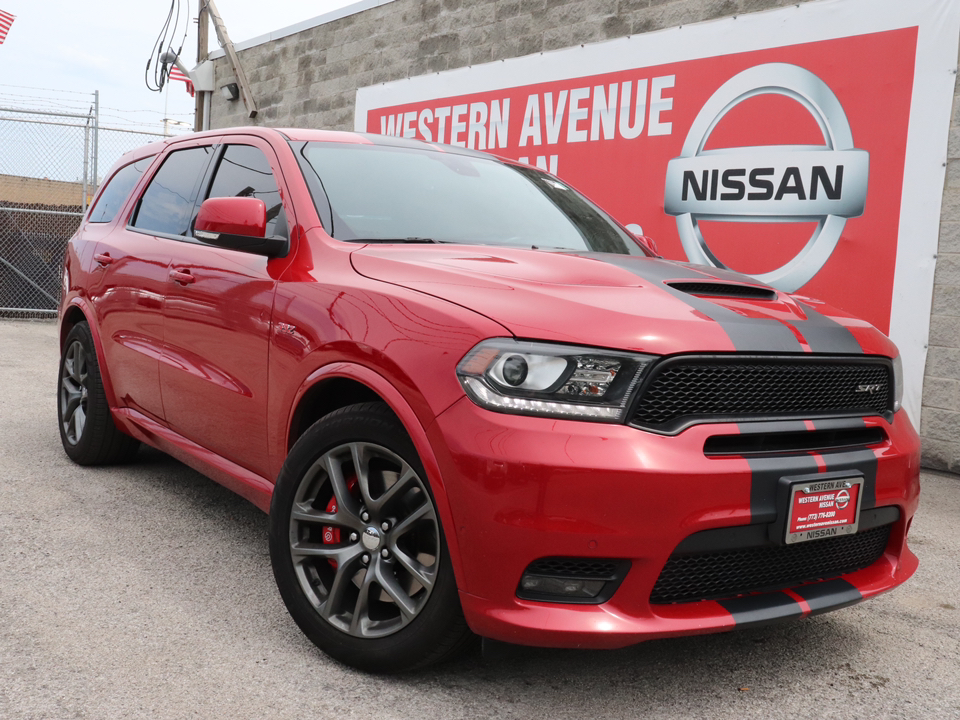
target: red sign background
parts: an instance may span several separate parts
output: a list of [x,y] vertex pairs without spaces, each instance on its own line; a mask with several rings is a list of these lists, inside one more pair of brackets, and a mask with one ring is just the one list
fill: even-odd
[[[532,164],[555,156],[557,174],[597,202],[621,222],[638,224],[656,240],[664,257],[686,261],[674,217],[663,212],[666,163],[679,155],[691,124],[707,100],[722,84],[745,69],[767,63],[788,63],[805,68],[823,80],[837,96],[851,126],[855,146],[870,153],[870,166],[864,215],[848,220],[836,249],[824,267],[800,292],[826,301],[889,332],[906,143],[916,55],[917,27],[648,67],[374,109],[367,114],[367,132],[406,134],[430,141],[450,142],[453,121],[446,116],[444,137],[437,137],[440,123],[431,113],[423,117],[420,111],[466,105],[469,111],[458,120],[469,123],[471,103],[485,103],[487,112],[509,100],[506,146],[488,147],[486,151],[513,159],[527,157]],[[824,145],[823,135],[810,113],[795,100],[775,95],[763,95],[743,101],[721,120],[704,149],[765,145]],[[701,221],[702,236],[719,259],[733,269],[753,274],[774,270],[796,255],[815,229],[816,223],[749,223]],[[648,114],[655,78],[673,77],[673,82],[662,81],[660,116],[646,117],[642,134],[634,138],[590,139],[591,117],[576,119],[574,130],[587,131],[587,141],[568,143],[572,90],[590,87],[591,95],[577,107],[591,109],[594,87],[631,82],[636,94],[637,81],[646,80]],[[538,94],[540,145],[519,146],[529,96]],[[556,108],[561,92],[567,90],[567,104],[550,144],[546,105]],[[477,146],[481,134],[469,132],[469,124],[457,134],[454,144]],[[662,133],[669,122],[669,134],[650,134],[651,118]],[[417,112],[417,122],[404,122],[403,114]],[[483,132],[484,145],[495,133]],[[421,132],[421,119],[430,137]]]

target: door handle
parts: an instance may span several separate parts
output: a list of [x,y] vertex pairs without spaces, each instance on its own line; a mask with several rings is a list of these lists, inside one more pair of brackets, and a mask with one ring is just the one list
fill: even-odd
[[109,253],[97,253],[94,257],[95,261],[102,267],[106,267],[114,262],[113,258],[111,257]]
[[187,270],[171,270],[169,275],[172,280],[182,285],[187,285],[192,283],[195,281],[195,277]]

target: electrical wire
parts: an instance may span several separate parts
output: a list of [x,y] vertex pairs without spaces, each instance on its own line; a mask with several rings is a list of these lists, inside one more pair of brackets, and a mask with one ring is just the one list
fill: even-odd
[[[190,9],[189,0],[187,2],[183,25],[183,33],[178,49],[174,52],[173,45],[179,32],[181,20],[181,9],[180,0],[171,0],[170,9],[154,44],[147,61],[144,76],[145,84],[150,91],[161,92],[169,78],[173,63],[168,61],[167,52],[172,53],[179,58],[186,40],[190,19]],[[153,69],[151,78],[151,65]]]
[[[65,93],[88,96],[94,94],[89,92],[68,90],[62,90],[47,88],[0,83],[0,87],[9,87],[13,88],[35,90],[47,92]],[[32,96],[23,96],[27,98]]]

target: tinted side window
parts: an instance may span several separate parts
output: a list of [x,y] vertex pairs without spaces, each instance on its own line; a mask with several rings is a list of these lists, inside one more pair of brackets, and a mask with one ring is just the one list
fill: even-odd
[[208,197],[219,197],[246,196],[259,198],[265,202],[267,213],[266,237],[272,237],[276,231],[276,221],[282,207],[279,191],[268,162],[262,151],[255,147],[244,145],[229,145],[221,159]]
[[189,223],[196,196],[198,181],[214,148],[207,146],[186,149],[170,153],[148,186],[141,200],[133,226],[150,232],[183,235],[189,234]]
[[90,214],[88,222],[103,223],[112,221],[123,204],[127,197],[155,156],[150,156],[125,166],[118,170],[108,182],[98,199]]

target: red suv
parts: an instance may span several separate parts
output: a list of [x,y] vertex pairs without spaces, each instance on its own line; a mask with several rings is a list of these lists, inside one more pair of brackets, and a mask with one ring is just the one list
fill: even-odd
[[278,588],[295,622],[327,654],[361,669],[386,672],[422,666],[457,652],[475,636],[536,646],[614,648],[658,637],[714,632],[834,610],[891,589],[911,576],[918,564],[905,542],[918,499],[918,438],[901,406],[901,371],[896,347],[871,325],[808,298],[785,294],[739,274],[667,261],[561,180],[532,168],[467,150],[384,137],[319,131],[240,128],[168,140],[128,154],[115,166],[65,255],[58,421],[66,454],[82,465],[129,461],[141,442],[161,449],[247,498],[270,515],[270,550]]

